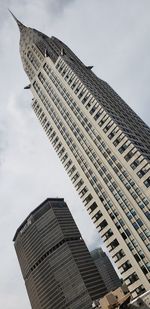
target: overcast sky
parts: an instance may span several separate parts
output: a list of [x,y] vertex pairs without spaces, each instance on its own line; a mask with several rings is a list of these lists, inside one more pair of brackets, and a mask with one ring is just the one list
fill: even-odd
[[54,35],[66,43],[86,65],[94,65],[94,72],[102,79],[106,80],[118,93],[141,117],[148,125],[150,121],[150,88],[149,84],[150,78],[150,0],[144,0],[38,0],[0,0],[0,127],[0,250],[0,307],[7,309],[29,309],[30,306],[13,245],[12,239],[17,228],[28,214],[47,197],[64,197],[86,242],[90,249],[100,245],[100,240],[93,225],[85,212],[77,194],[46,136],[31,107],[32,96],[29,90],[22,89],[28,84],[28,79],[23,70],[19,53],[19,32],[14,21],[6,9],[11,9],[16,16],[26,25],[39,30],[50,36]]

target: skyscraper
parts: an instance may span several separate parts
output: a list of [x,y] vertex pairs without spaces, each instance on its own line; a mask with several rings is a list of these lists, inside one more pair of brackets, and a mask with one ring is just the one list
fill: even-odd
[[63,309],[91,309],[92,301],[98,299],[108,293],[104,284],[101,278],[89,252],[84,242],[69,210],[64,200],[59,198],[53,199],[52,198],[45,201],[33,211],[29,215],[24,221],[18,229],[14,237],[15,246],[20,265],[25,282],[31,304],[33,309],[55,309],[59,308]]
[[91,255],[96,265],[103,280],[107,288],[108,292],[112,291],[116,289],[121,286],[121,281],[118,276],[110,260],[107,255],[102,249],[103,248],[98,248],[91,251]]
[[76,55],[62,42],[54,37],[50,38],[37,30],[26,27],[14,17],[20,29],[20,51],[24,69],[31,83],[25,88],[30,88],[33,95],[32,106],[34,111],[79,194],[89,214],[119,270],[125,282],[128,286],[134,297],[150,289],[150,244],[149,240],[150,236],[149,225],[150,215],[149,211],[150,191],[150,129],[106,82],[97,77],[92,71],[92,67],[84,65]]

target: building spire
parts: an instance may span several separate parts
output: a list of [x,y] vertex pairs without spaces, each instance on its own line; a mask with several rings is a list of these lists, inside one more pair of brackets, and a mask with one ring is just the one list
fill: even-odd
[[11,10],[8,9],[8,10],[12,16],[15,20],[18,26],[20,31],[21,31],[27,27],[23,25],[15,16],[11,11]]

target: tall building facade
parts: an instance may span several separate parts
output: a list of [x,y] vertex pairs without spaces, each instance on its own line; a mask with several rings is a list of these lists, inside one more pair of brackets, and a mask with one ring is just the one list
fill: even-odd
[[87,248],[68,208],[63,199],[48,199],[35,209],[24,221],[18,229],[14,237],[15,247],[31,304],[32,308],[35,309],[91,309],[93,301],[102,297],[107,293],[106,288]]
[[116,289],[121,286],[121,281],[118,276],[110,260],[107,255],[102,249],[103,248],[98,248],[91,251],[91,255],[95,263],[102,278],[107,288],[108,292],[112,291]]
[[20,53],[24,69],[31,83],[25,88],[30,88],[33,95],[32,106],[34,111],[72,181],[82,200],[90,216],[123,278],[134,297],[150,289],[150,241],[149,221],[150,217],[149,209],[150,201],[150,129],[107,83],[96,76],[92,71],[92,67],[84,65],[76,55],[62,42],[54,37],[50,38],[38,31],[24,26],[15,18],[20,30]]

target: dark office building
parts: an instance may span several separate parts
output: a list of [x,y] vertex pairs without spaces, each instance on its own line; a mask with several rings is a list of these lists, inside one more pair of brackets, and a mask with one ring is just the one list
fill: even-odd
[[95,263],[102,278],[107,288],[108,292],[114,290],[120,286],[121,286],[121,281],[118,276],[111,262],[106,254],[101,248],[97,248],[91,252],[91,255]]
[[100,276],[88,250],[74,221],[72,216],[64,200],[59,198],[53,199],[50,198],[45,201],[32,212],[29,215],[17,230],[14,239],[15,247],[20,265],[30,301],[33,309],[64,309],[91,309],[92,301],[101,297],[106,293],[106,288]]

